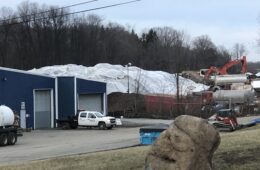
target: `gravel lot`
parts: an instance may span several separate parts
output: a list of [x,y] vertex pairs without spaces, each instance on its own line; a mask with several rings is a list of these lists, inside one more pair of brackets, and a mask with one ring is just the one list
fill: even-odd
[[144,126],[156,124],[161,123],[168,123],[172,122],[168,120],[152,119],[123,119],[123,127],[114,128],[111,130],[99,130],[95,128],[90,129],[88,128],[81,128],[74,130],[63,130],[59,129],[41,130],[35,130],[31,132],[24,132],[22,137],[18,137],[18,141],[16,145],[12,146],[0,147],[0,165],[5,164],[21,162],[32,160],[44,159],[54,157],[75,154],[86,153],[120,148],[133,146],[139,144],[139,130],[140,126]]
[[75,154],[94,152],[98,151],[114,149],[118,148],[127,147],[139,144],[139,128],[117,128],[110,130],[102,130],[82,128],[75,130],[37,130],[30,132],[24,132],[24,136],[18,138],[18,141],[16,145],[12,146],[0,147],[0,164],[5,164],[21,162],[31,160],[43,159],[52,157]]

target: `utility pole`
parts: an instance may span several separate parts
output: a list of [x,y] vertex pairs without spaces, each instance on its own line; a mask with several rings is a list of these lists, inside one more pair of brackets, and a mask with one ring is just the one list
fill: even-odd
[[129,67],[132,66],[132,63],[127,63],[129,64],[125,65],[127,69],[127,76],[128,82],[127,91],[128,95],[130,93],[129,82]]

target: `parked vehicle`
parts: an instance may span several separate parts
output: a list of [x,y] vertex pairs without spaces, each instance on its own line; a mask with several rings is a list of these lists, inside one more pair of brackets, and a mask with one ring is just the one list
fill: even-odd
[[241,65],[241,73],[244,74],[247,72],[247,63],[246,56],[244,56],[240,59],[238,59],[232,60],[228,62],[223,66],[219,68],[215,67],[216,66],[212,66],[207,70],[203,69],[203,73],[200,74],[203,75],[205,79],[209,80],[212,74],[219,75],[226,75],[228,74],[228,70],[232,67],[236,65]]
[[116,121],[119,121],[114,117],[105,116],[99,112],[95,111],[81,111],[75,116],[69,117],[66,119],[60,120],[62,119],[57,120],[58,126],[64,128],[70,128],[74,129],[80,126],[83,127],[98,127],[98,128],[103,130],[106,129],[111,129],[117,125]]
[[[247,70],[247,63],[246,56],[244,56],[240,59],[238,59],[232,60],[228,62],[223,66],[218,68],[214,66],[209,67],[211,68],[205,69],[201,69],[198,71],[183,71],[181,75],[186,78],[188,78],[196,82],[197,83],[201,83],[212,86],[224,85],[228,84],[237,83],[241,83],[248,82],[247,75],[246,76]],[[240,71],[241,72],[237,74],[233,74],[229,75],[228,70],[235,66],[238,66],[241,65]],[[213,90],[214,92],[214,87]]]
[[1,105],[0,108],[0,146],[13,145],[17,142],[17,131],[18,125],[16,124],[14,112],[8,107],[3,105]]
[[225,131],[233,131],[239,128],[240,126],[237,121],[236,116],[236,114],[234,110],[230,109],[222,109],[218,111],[217,111],[216,115],[211,120],[210,118],[209,123],[216,127],[217,129]]

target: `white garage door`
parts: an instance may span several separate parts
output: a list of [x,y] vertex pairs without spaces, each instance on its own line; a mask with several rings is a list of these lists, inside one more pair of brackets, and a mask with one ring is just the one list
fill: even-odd
[[44,128],[51,128],[51,91],[49,90],[35,90],[35,129]]
[[86,94],[82,95],[83,94],[79,95],[78,105],[78,109],[92,111],[97,111],[102,112],[103,110],[102,105],[103,107],[102,102],[102,94]]

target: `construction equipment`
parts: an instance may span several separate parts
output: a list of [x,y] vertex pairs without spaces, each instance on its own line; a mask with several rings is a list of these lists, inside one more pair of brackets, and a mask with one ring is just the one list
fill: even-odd
[[[198,71],[183,71],[181,74],[182,77],[188,78],[196,82],[197,83],[203,83],[208,85],[212,85],[216,83],[215,81],[217,81],[218,84],[220,80],[221,81],[228,81],[233,83],[237,82],[242,83],[246,81],[247,81],[246,75],[245,74],[247,71],[247,65],[246,56],[243,56],[242,59],[238,59],[232,60],[230,61],[220,68],[218,68],[214,66],[212,66],[208,69],[201,69]],[[242,73],[242,74],[234,76],[233,74],[232,77],[231,77],[227,75],[230,68],[241,63],[242,67],[240,73]],[[225,75],[224,77],[222,76]]]
[[243,56],[242,59],[238,59],[232,60],[225,64],[223,67],[219,68],[215,67],[216,66],[212,66],[207,70],[203,69],[204,77],[206,80],[210,79],[210,77],[212,74],[217,75],[224,75],[228,74],[227,70],[234,66],[238,64],[242,64],[241,73],[244,74],[247,72],[247,65],[246,56]]
[[218,111],[217,112],[213,117],[209,119],[209,123],[216,127],[218,130],[223,131],[233,131],[239,128],[240,127],[238,123],[236,118],[236,114],[234,110],[230,109],[222,109]]

